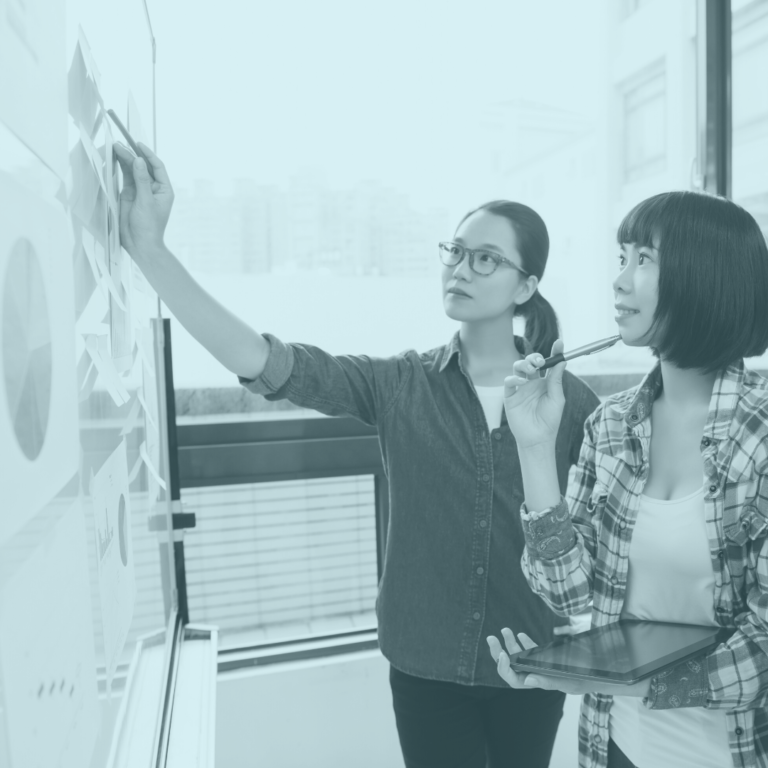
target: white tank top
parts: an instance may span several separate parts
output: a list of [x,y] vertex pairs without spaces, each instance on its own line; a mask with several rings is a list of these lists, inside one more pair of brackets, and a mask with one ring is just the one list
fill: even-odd
[[[704,487],[683,498],[665,501],[642,496],[630,546],[627,591],[621,617],[704,625],[717,625],[714,616],[714,577],[705,522],[704,503]],[[732,760],[729,748],[725,712],[698,707],[664,710],[648,710],[640,698],[615,696],[610,713],[610,736],[633,764],[640,768],[731,768]]]
[[499,427],[501,423],[503,404],[504,386],[474,386],[482,406],[488,425],[489,432]]

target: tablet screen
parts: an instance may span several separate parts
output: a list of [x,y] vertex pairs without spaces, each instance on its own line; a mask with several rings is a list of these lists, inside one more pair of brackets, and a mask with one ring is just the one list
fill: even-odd
[[515,671],[540,672],[561,676],[592,679],[628,684],[658,672],[700,652],[715,647],[728,638],[733,631],[717,627],[664,623],[647,621],[623,620],[603,627],[598,627],[577,635],[560,637],[550,644],[525,651],[510,657],[511,665]]

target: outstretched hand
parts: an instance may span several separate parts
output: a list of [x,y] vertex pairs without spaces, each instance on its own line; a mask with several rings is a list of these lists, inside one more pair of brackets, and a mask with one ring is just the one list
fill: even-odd
[[174,194],[168,174],[162,161],[144,144],[139,144],[151,163],[155,182],[150,176],[144,160],[136,156],[117,141],[114,145],[114,151],[123,173],[123,185],[120,197],[120,233],[121,245],[136,259],[163,245],[164,233],[170,214],[174,198]]
[[[566,363],[562,362],[547,370],[545,377],[541,377],[539,369],[544,362],[544,357],[537,352],[513,364],[513,374],[505,379],[504,402],[508,423],[517,443],[518,450],[541,445],[554,444],[559,427],[565,402],[562,383]],[[552,346],[552,355],[563,351],[563,342],[559,338]]]

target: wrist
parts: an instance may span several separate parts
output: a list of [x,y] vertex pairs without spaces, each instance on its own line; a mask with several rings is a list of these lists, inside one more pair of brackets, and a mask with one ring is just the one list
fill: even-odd
[[130,255],[148,277],[148,272],[168,261],[172,255],[164,242],[164,240],[139,243],[135,243]]
[[532,461],[537,461],[546,460],[555,456],[556,444],[555,438],[529,445],[522,445],[518,444],[518,454],[521,458],[524,457]]

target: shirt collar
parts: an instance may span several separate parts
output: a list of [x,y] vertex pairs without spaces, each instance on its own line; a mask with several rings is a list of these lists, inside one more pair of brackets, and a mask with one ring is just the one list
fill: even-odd
[[[704,436],[719,440],[727,438],[733,421],[745,375],[745,368],[743,360],[739,360],[720,371],[715,381],[709,407],[709,414],[704,430]],[[663,384],[662,380],[660,362],[647,374],[638,387],[637,391],[627,406],[623,417],[627,426],[634,427],[640,423],[650,414],[653,403],[660,393]]]
[[[439,372],[443,372],[454,356],[458,355],[461,360],[460,333],[457,331],[443,350],[441,362],[439,368]],[[514,338],[517,349],[526,356],[534,352],[533,348],[528,340],[515,334]]]

